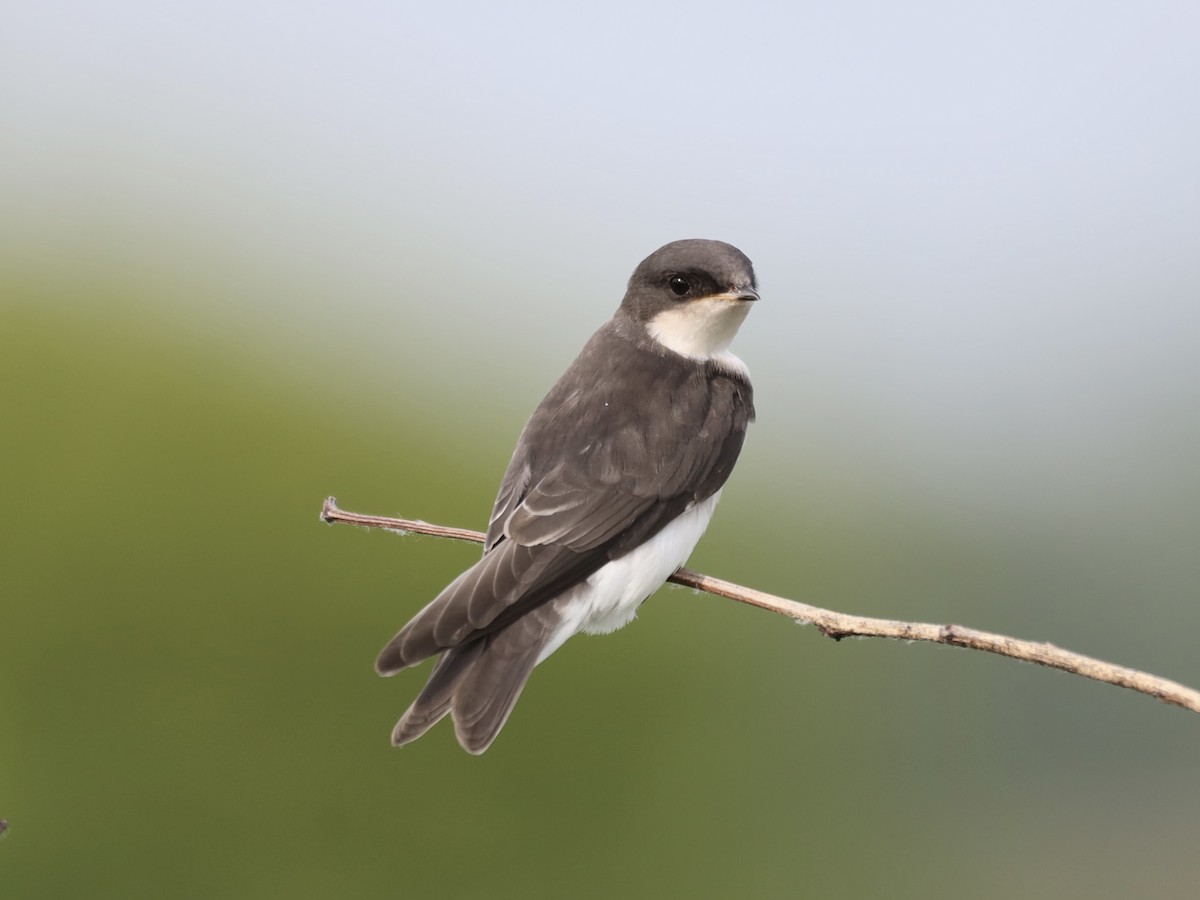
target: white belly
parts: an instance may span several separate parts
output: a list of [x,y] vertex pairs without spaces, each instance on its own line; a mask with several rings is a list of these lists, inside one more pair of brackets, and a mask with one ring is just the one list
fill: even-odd
[[581,631],[594,634],[608,633],[624,626],[634,618],[638,607],[687,559],[708,526],[720,496],[719,492],[685,511],[650,540],[624,556],[605,565],[584,582],[553,602],[562,616],[562,623],[539,656],[538,664],[547,658],[570,637]]

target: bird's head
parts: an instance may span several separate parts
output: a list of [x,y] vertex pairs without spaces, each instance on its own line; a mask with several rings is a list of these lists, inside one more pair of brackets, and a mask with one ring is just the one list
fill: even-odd
[[759,299],[756,280],[751,262],[741,251],[729,244],[713,240],[690,239],[672,242],[662,247],[642,261],[632,275],[621,309],[643,326],[651,338],[674,352],[697,359],[708,359],[724,354],[748,312],[751,301]]

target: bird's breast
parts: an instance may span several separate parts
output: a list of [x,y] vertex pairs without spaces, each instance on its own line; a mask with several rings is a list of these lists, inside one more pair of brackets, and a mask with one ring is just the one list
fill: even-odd
[[554,601],[562,623],[540,656],[540,663],[572,635],[581,632],[600,634],[612,632],[626,625],[635,617],[638,606],[663,584],[674,571],[685,562],[709,524],[720,496],[720,490],[712,496],[688,508],[653,537],[623,556],[606,564],[586,580]]

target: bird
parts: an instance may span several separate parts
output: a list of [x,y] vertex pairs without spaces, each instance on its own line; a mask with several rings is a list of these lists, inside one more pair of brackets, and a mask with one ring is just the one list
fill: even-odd
[[749,370],[728,348],[759,292],[752,263],[739,249],[722,241],[693,239],[668,242],[637,265],[614,317],[598,329],[527,420],[501,482],[488,525],[482,558],[451,582],[401,629],[377,657],[376,672],[387,677],[436,656],[426,684],[395,726],[391,740],[396,747],[416,740],[449,713],[460,745],[472,755],[486,751],[505,724],[533,669],[577,633],[607,634],[631,622],[640,606],[689,556],[708,525],[755,414]]

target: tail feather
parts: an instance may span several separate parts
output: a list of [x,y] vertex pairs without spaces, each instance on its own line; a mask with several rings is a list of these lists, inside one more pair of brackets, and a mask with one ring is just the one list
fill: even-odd
[[500,631],[443,653],[420,694],[397,724],[391,741],[398,746],[417,739],[448,713],[453,716],[457,740],[471,754],[481,754],[490,746],[507,720],[543,650],[555,635],[561,619],[551,603],[523,617]]
[[450,711],[454,692],[484,648],[484,641],[480,640],[444,652],[438,659],[427,683],[393,729],[391,740],[394,746],[401,746],[419,738]]

